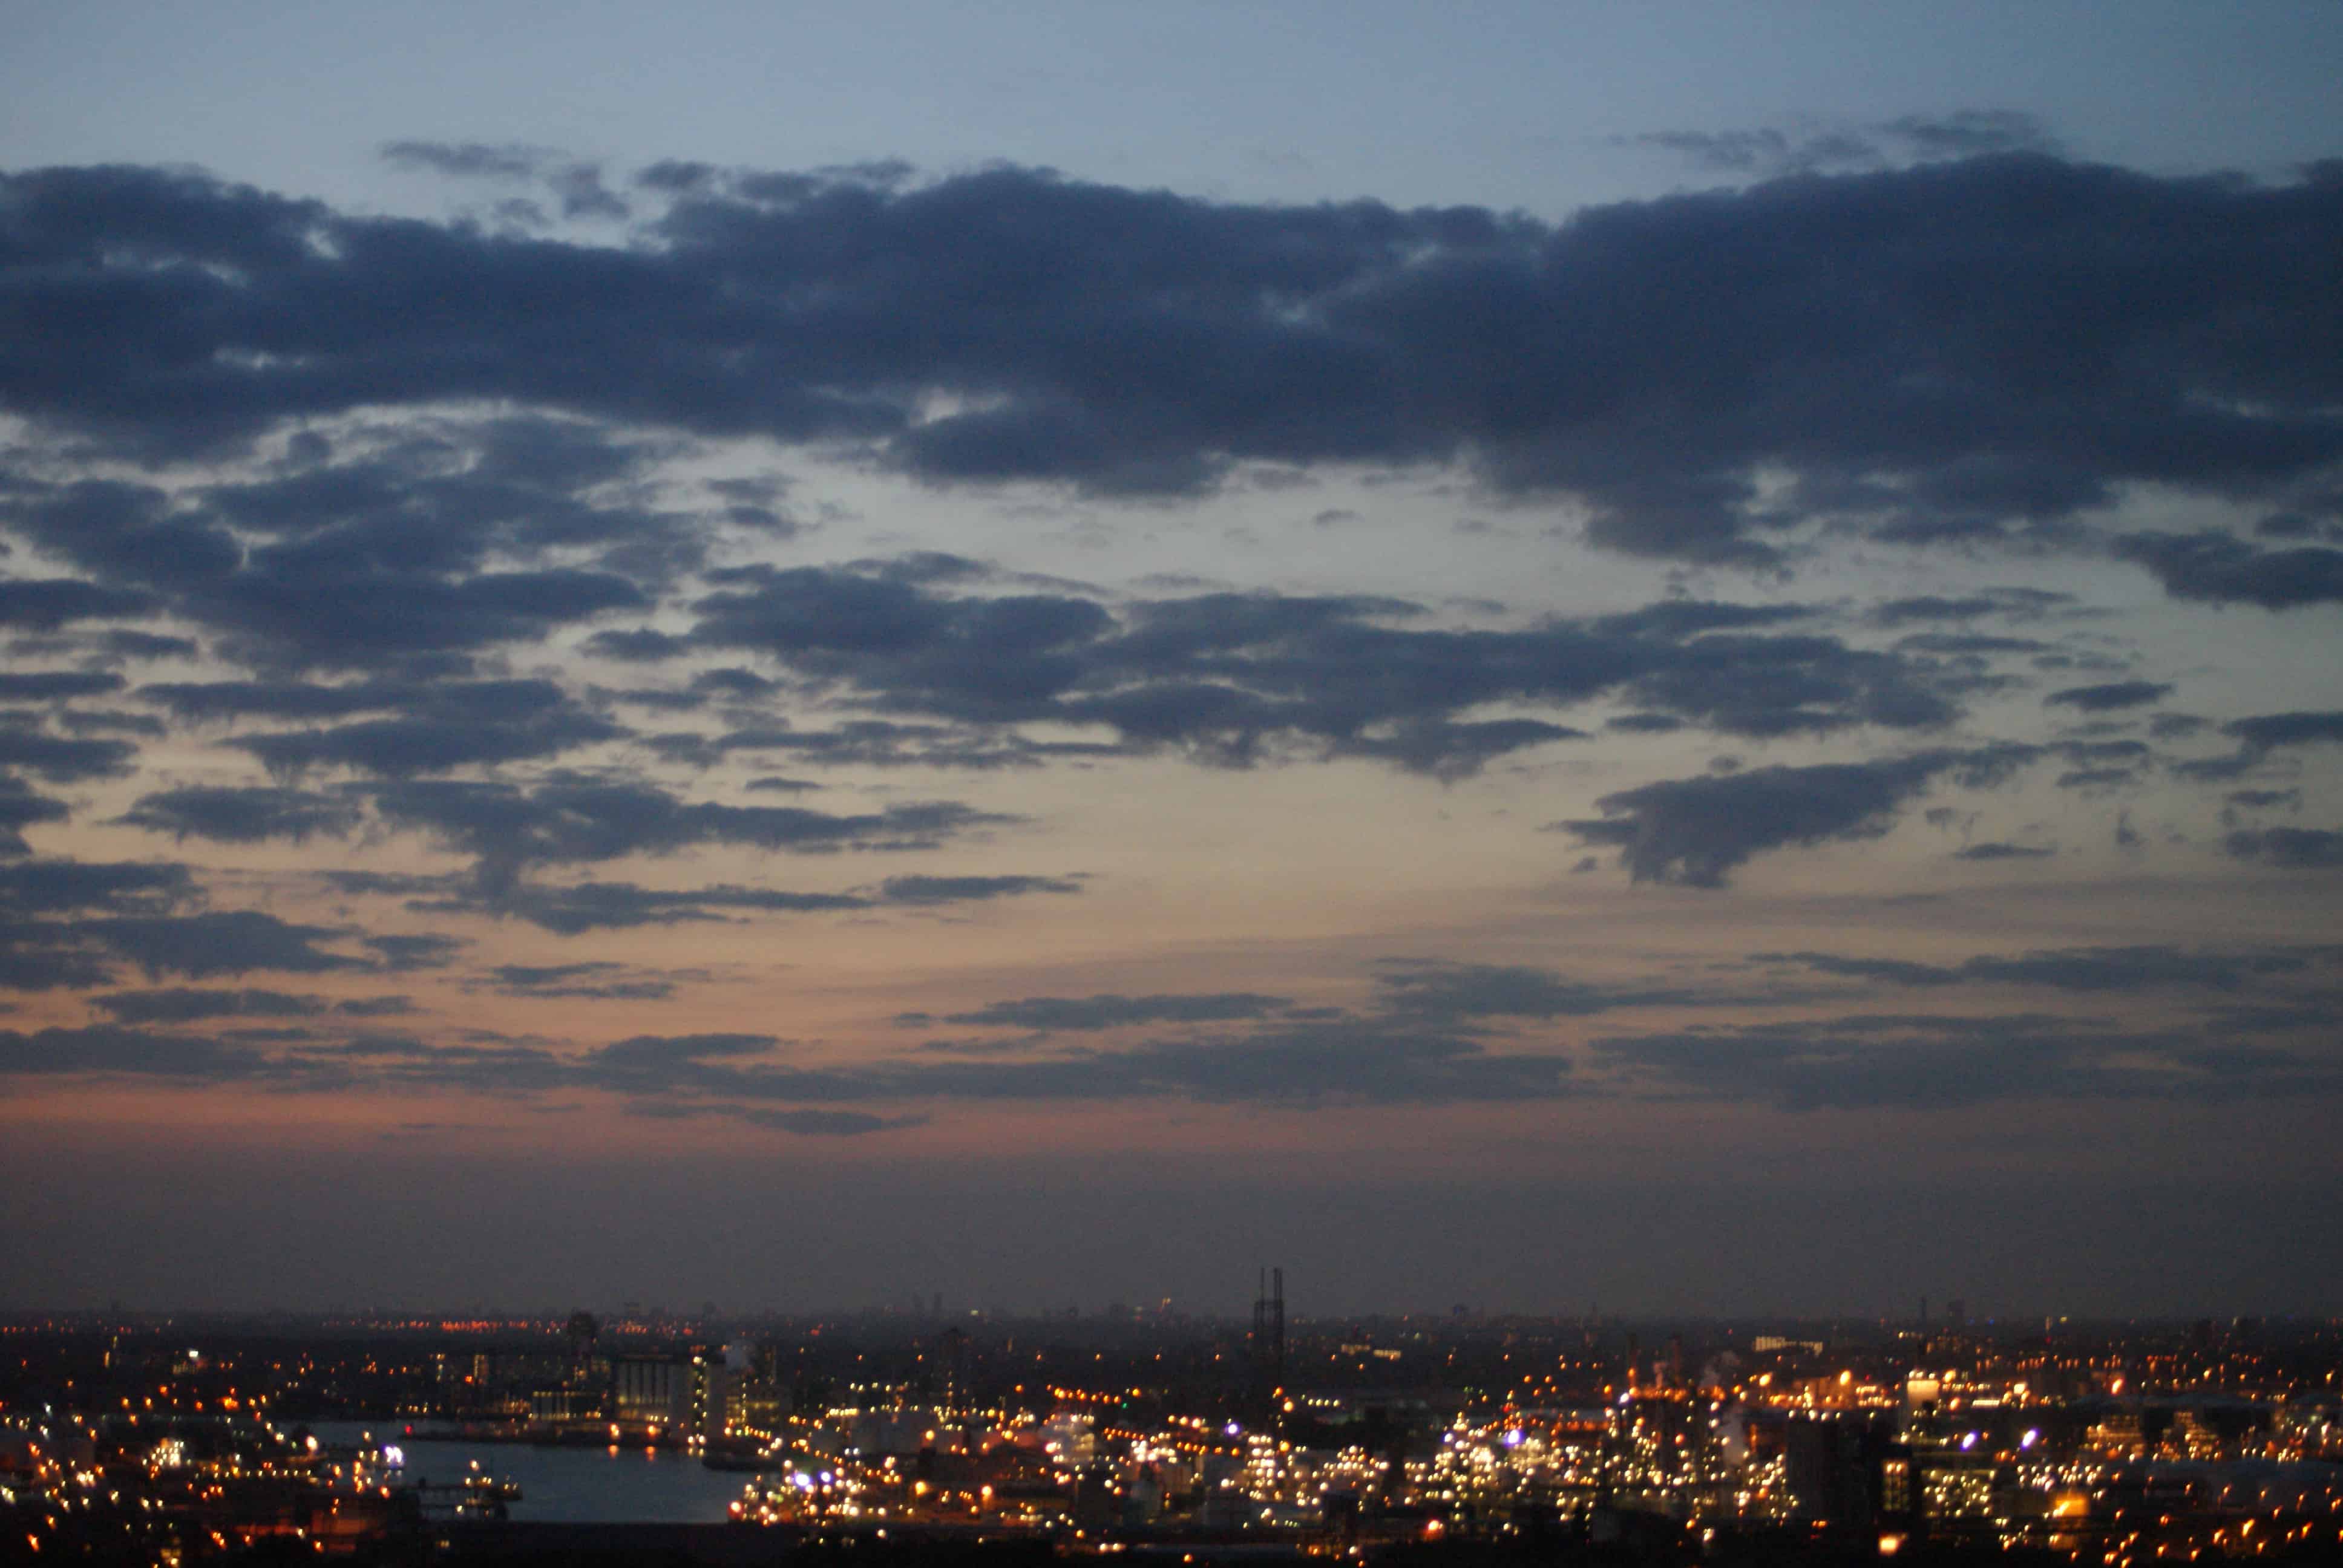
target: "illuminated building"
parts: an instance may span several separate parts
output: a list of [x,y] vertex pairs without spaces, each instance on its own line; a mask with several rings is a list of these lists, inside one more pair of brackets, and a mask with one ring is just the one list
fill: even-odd
[[640,1425],[669,1432],[685,1429],[692,1413],[694,1382],[692,1363],[669,1357],[619,1356],[612,1358],[612,1420],[623,1426]]

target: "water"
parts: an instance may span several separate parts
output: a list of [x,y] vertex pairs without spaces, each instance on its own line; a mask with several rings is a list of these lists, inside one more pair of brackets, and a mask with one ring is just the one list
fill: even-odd
[[520,1484],[523,1496],[508,1506],[513,1520],[597,1523],[689,1523],[723,1522],[749,1476],[709,1471],[696,1458],[669,1450],[535,1447],[528,1444],[426,1441],[406,1436],[404,1422],[320,1422],[309,1426],[322,1445],[356,1445],[370,1432],[375,1442],[396,1443],[405,1452],[405,1479],[441,1484],[463,1481],[476,1459],[482,1472]]

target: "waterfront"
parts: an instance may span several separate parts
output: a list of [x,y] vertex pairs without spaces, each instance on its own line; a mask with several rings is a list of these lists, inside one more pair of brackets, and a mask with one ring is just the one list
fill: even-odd
[[477,1461],[479,1471],[520,1486],[521,1495],[508,1509],[516,1521],[589,1523],[683,1523],[723,1522],[749,1477],[708,1470],[697,1458],[666,1449],[538,1446],[525,1443],[430,1440],[407,1435],[407,1422],[319,1422],[308,1426],[322,1445],[354,1446],[368,1440],[397,1444],[404,1453],[406,1480],[443,1484],[463,1481]]

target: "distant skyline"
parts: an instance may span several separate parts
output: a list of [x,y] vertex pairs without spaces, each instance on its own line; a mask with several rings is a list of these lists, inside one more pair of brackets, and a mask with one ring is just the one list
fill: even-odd
[[1926,1294],[2019,1315],[2333,1312],[2343,1260],[2343,9],[2299,5],[1347,6],[630,7],[94,5],[25,12],[0,70],[0,1306],[262,1307],[664,1298],[793,1311],[947,1295],[1019,1307],[1173,1298],[1238,1312],[1257,1261],[1289,1267],[1318,1310],[1878,1314]]

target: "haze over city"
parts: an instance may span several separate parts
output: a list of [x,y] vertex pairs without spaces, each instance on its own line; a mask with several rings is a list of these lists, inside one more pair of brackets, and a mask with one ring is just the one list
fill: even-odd
[[0,86],[0,1309],[558,1308],[638,1298],[776,1313],[875,1306],[929,1292],[1015,1311],[1161,1301],[1233,1316],[1272,1259],[1308,1283],[1309,1310],[1864,1315],[1958,1295],[1976,1317],[2331,1312],[2343,1275],[2336,1125],[2343,1091],[2343,12],[2328,5],[949,6],[163,5],[98,0],[16,15]]

